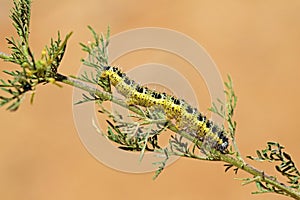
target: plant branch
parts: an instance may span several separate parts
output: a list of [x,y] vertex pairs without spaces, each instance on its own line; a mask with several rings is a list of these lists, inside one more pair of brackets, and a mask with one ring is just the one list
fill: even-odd
[[[213,152],[214,156],[213,161],[222,161],[229,164],[250,174],[254,176],[255,178],[254,182],[258,183],[259,182],[264,182],[273,186],[282,192],[295,199],[300,200],[300,193],[278,181],[275,177],[268,175],[262,171],[261,171],[239,159],[234,157],[229,154],[223,154],[217,151]],[[88,92],[93,93],[104,101],[110,101],[130,110],[135,113],[139,115],[143,115],[142,111],[136,107],[132,106],[128,106],[123,100],[113,97],[111,93],[104,92],[88,85],[88,84],[82,82],[71,78],[67,78],[62,80],[63,83],[76,87]],[[178,131],[175,125],[171,124],[166,128],[178,134],[199,146],[203,144],[199,141],[195,141],[195,138],[189,134],[182,131]],[[201,157],[196,155],[194,156],[187,156],[182,153],[174,152],[173,151],[172,155],[183,156],[189,157],[201,160],[211,160],[209,159],[204,159]]]
[[[137,133],[142,126],[153,125],[161,125],[163,121],[158,117],[152,117],[150,112],[144,110],[136,106],[128,106],[127,102],[113,96],[110,89],[111,86],[108,80],[99,80],[103,67],[108,65],[108,48],[110,31],[108,30],[106,36],[98,35],[91,27],[87,27],[91,30],[95,40],[87,45],[81,44],[83,51],[87,52],[89,57],[82,61],[84,65],[94,68],[97,74],[89,74],[85,73],[80,77],[68,77],[58,73],[58,68],[64,55],[68,40],[72,33],[67,34],[64,40],[61,40],[59,32],[57,40],[51,39],[50,46],[43,48],[40,59],[36,59],[31,51],[29,44],[29,29],[31,0],[14,0],[14,7],[11,11],[11,18],[19,38],[6,38],[11,52],[10,56],[0,51],[0,58],[5,61],[19,65],[22,70],[8,71],[3,72],[11,76],[7,81],[0,79],[0,89],[10,96],[0,96],[0,106],[11,103],[7,108],[12,111],[17,110],[25,94],[30,91],[34,92],[37,86],[43,84],[52,83],[56,85],[60,83],[81,89],[89,93],[91,97],[84,95],[84,102],[87,100],[96,100],[101,103],[105,101],[109,101],[121,106],[137,114],[144,121],[131,124],[116,120],[114,115],[106,111],[114,121],[125,126],[131,126],[135,128],[132,132]],[[234,152],[221,152],[213,148],[206,152],[204,142],[199,140],[195,136],[177,128],[172,122],[168,121],[159,130],[147,129],[147,133],[141,136],[132,137],[128,140],[128,134],[120,131],[120,129],[109,121],[108,134],[107,138],[122,145],[122,149],[127,150],[137,150],[141,152],[140,157],[141,159],[145,151],[156,151],[160,152],[165,156],[165,160],[159,163],[160,166],[154,177],[159,175],[166,165],[166,161],[173,155],[192,158],[200,160],[220,161],[224,162],[227,167],[225,171],[233,167],[236,174],[239,169],[251,174],[254,178],[243,178],[244,184],[255,182],[258,190],[256,193],[263,193],[270,192],[289,196],[295,199],[300,200],[300,173],[289,155],[282,151],[283,147],[277,143],[268,143],[268,148],[261,151],[257,151],[258,158],[248,157],[253,160],[279,162],[275,167],[278,172],[290,180],[285,184],[281,183],[273,176],[268,175],[245,162],[242,158],[236,142],[236,123],[233,118],[234,113],[236,106],[237,98],[234,92],[231,78],[228,76],[229,82],[225,82],[227,99],[226,103],[219,101],[220,105],[220,109],[213,103],[211,110],[226,120],[228,127],[228,134],[231,138]],[[158,144],[157,136],[166,128],[176,133],[169,141],[169,147],[162,149]],[[183,138],[188,140],[192,144],[191,148]],[[103,90],[100,90],[93,86],[101,86]],[[205,155],[204,157],[198,155],[199,152]]]
[[8,59],[10,56],[2,52],[0,52],[0,58],[4,60]]
[[270,176],[250,165],[245,163],[242,161],[233,157],[228,155],[229,154],[223,155],[225,154],[220,154],[220,159],[225,162],[231,164],[236,167],[242,170],[251,174],[256,178],[258,177],[257,181],[254,182],[264,182],[273,186],[282,191],[282,193],[284,193],[293,198],[299,200],[300,198],[300,192],[292,189],[293,188],[290,188],[284,184],[276,180],[276,178],[272,176]]

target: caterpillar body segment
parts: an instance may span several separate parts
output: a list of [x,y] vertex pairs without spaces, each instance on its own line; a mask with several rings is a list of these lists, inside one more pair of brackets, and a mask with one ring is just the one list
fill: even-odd
[[223,130],[218,130],[217,132],[213,132],[213,131],[208,132],[205,136],[205,143],[209,143],[210,145],[211,146],[223,153],[227,151],[226,150],[229,144],[229,141],[225,134]]
[[113,86],[115,86],[122,81],[123,81],[123,78],[126,77],[126,74],[123,73],[116,67],[105,66],[101,74],[101,78],[109,78],[110,82]]
[[223,130],[216,125],[214,125],[212,121],[208,120],[204,115],[190,105],[183,99],[179,99],[171,95],[165,93],[161,93],[140,85],[133,80],[129,79],[121,70],[116,67],[106,66],[102,72],[101,78],[108,78],[111,84],[116,88],[117,92],[124,96],[129,106],[130,105],[137,105],[150,108],[154,106],[155,107],[163,110],[165,114],[167,119],[175,121],[175,124],[179,130],[183,130],[198,138],[202,141],[206,142],[213,148],[214,148],[222,153],[226,153],[229,141],[225,134]]
[[152,97],[151,92],[153,92],[146,87],[143,87],[137,84],[132,90],[133,90],[133,93],[130,99],[129,98],[130,103],[137,105],[143,106],[146,107],[150,107],[154,105],[155,98]]

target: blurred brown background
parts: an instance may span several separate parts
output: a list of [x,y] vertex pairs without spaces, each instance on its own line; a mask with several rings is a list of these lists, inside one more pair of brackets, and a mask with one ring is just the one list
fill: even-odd
[[[63,74],[76,74],[80,66],[80,58],[85,56],[77,43],[89,41],[92,37],[86,27],[91,24],[98,32],[106,30],[107,25],[111,26],[112,35],[133,28],[152,26],[174,29],[193,38],[206,49],[218,66],[224,79],[229,72],[232,76],[239,99],[236,115],[238,126],[238,142],[243,155],[254,155],[256,149],[264,148],[267,141],[277,141],[284,145],[300,168],[299,130],[298,126],[300,93],[300,2],[296,0],[286,1],[179,1],[108,1],[94,0],[76,1],[72,0],[58,1],[35,0],[32,7],[31,33],[31,42],[36,57],[51,37],[55,37],[59,29],[63,36],[70,31],[74,31],[60,70]],[[18,112],[11,113],[2,108],[0,112],[1,121],[0,160],[0,199],[130,199],[234,199],[289,199],[273,195],[250,195],[251,191],[255,190],[254,185],[241,186],[241,182],[232,178],[248,176],[242,172],[236,176],[231,172],[225,174],[222,164],[196,161],[191,159],[181,159],[166,169],[156,181],[152,181],[153,173],[143,174],[128,174],[113,170],[100,163],[89,154],[80,141],[73,123],[72,112],[72,88],[67,86],[62,89],[50,85],[38,88],[34,104],[32,107],[27,98]],[[8,15],[13,2],[6,0],[0,0],[0,51],[8,53],[5,37],[15,35]],[[144,52],[143,56],[130,55],[130,59],[125,57],[124,65],[128,65],[152,61],[151,54]],[[1,70],[12,66],[0,61]],[[168,60],[168,56],[160,56],[161,59]],[[264,169],[270,169],[264,165],[258,165]],[[119,60],[118,65],[123,65]]]

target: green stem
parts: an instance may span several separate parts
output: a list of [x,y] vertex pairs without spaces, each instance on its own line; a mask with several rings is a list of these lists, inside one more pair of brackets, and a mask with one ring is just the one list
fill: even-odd
[[253,175],[255,177],[260,177],[259,181],[267,183],[273,186],[282,191],[290,196],[295,199],[300,200],[300,193],[291,188],[288,187],[276,180],[275,179],[275,178],[270,176],[266,174],[262,171],[260,171],[252,166],[246,163],[227,154],[220,154],[220,160],[233,165],[234,166]]
[[7,59],[11,58],[10,57],[10,56],[2,52],[0,52],[0,58],[4,60]]
[[[300,200],[300,193],[290,188],[279,182],[272,177],[244,162],[243,160],[235,158],[228,154],[223,154],[216,151],[214,154],[215,161],[222,161],[226,163],[230,164],[242,170],[251,174],[255,177],[259,177],[259,181],[267,183],[282,191],[295,199]],[[109,93],[99,90],[81,81],[66,76],[63,80],[57,80],[64,83],[94,94],[101,98],[104,101],[110,101],[128,109],[137,114],[144,115],[142,111],[136,107],[132,106],[128,106],[124,101],[113,97],[113,95]],[[201,141],[195,141],[195,138],[187,133],[181,131],[179,132],[175,125],[171,124],[168,127],[168,129],[179,134],[187,139],[192,142],[197,143],[201,146]],[[63,76],[62,74],[58,76]]]
[[[73,78],[67,77],[63,78],[65,79],[59,80],[57,80],[68,85],[81,89],[90,93],[94,94],[99,97],[104,101],[110,101],[128,109],[140,115],[142,115],[143,114],[141,110],[136,107],[132,106],[128,106],[125,102],[117,98],[114,98],[113,95],[107,92],[101,91],[83,82]],[[59,76],[63,76],[64,77],[63,75],[59,75]]]

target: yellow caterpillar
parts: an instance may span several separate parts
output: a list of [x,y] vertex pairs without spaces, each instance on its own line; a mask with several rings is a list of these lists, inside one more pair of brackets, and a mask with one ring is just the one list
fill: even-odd
[[114,86],[118,92],[126,98],[128,105],[137,105],[145,107],[157,106],[163,109],[166,114],[167,119],[171,120],[174,119],[175,123],[179,130],[183,130],[198,138],[203,141],[205,136],[206,141],[209,141],[212,147],[221,152],[225,153],[229,143],[228,139],[222,129],[215,125],[196,109],[191,106],[183,100],[167,94],[158,92],[147,88],[136,83],[132,80],[127,77],[125,73],[121,72],[117,67],[106,66],[101,74],[101,78],[109,78],[110,84]]

